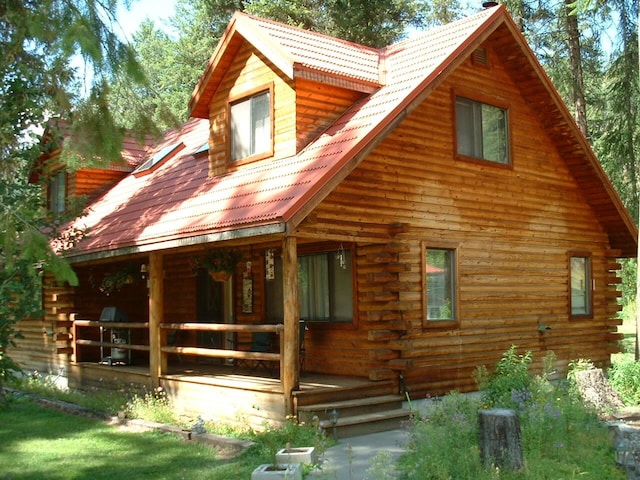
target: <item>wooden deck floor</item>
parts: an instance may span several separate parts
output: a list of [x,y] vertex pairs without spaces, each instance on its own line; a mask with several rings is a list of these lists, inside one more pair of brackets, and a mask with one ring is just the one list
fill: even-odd
[[[173,365],[160,377],[164,379],[183,382],[274,393],[282,393],[281,383],[277,374],[264,368],[237,368],[232,365],[196,364],[192,365]],[[305,392],[316,390],[325,390],[363,387],[372,383],[366,378],[332,375],[304,372],[300,376],[300,391]],[[95,363],[82,363],[76,365],[85,370],[92,371],[94,375],[101,375],[107,377],[133,377],[150,378],[148,366],[142,365],[124,365],[112,366]]]

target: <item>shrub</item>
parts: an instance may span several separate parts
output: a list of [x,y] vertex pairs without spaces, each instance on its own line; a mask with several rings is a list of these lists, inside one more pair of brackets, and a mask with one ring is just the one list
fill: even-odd
[[531,399],[531,391],[530,387],[532,380],[528,370],[532,360],[532,355],[529,350],[523,355],[518,355],[516,346],[512,345],[503,355],[500,361],[496,364],[494,374],[488,374],[485,367],[476,368],[475,376],[480,388],[484,390],[483,401],[487,407],[516,408]]
[[625,405],[636,405],[640,404],[640,362],[635,361],[631,358],[622,358],[614,363],[608,373],[610,382],[612,386],[620,395]]

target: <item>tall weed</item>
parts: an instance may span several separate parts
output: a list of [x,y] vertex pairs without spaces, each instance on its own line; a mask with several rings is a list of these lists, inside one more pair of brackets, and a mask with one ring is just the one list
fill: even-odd
[[[445,396],[422,416],[415,416],[407,451],[398,461],[397,466],[401,479],[439,480],[460,479],[489,480],[585,479],[598,480],[605,479],[613,480],[627,477],[615,465],[613,447],[608,429],[600,422],[595,412],[585,406],[574,396],[570,394],[567,382],[552,384],[549,379],[553,363],[552,356],[544,359],[545,370],[537,376],[529,373],[532,356],[530,352],[520,356],[513,346],[503,356],[492,373],[480,370],[476,372],[476,380],[482,380],[484,389],[482,398],[461,395],[456,393]],[[480,408],[511,408],[517,411],[520,421],[525,467],[517,472],[483,467],[479,455],[477,415]]]
[[612,386],[620,395],[625,405],[640,405],[640,363],[629,357],[625,357],[614,363],[608,373],[609,379]]

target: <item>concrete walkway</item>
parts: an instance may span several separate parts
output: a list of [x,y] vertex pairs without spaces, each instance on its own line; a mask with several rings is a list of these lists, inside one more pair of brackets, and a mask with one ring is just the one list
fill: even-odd
[[321,461],[321,468],[312,472],[306,479],[339,480],[358,480],[391,479],[396,477],[387,472],[393,471],[392,466],[400,454],[404,453],[406,443],[408,439],[408,431],[400,429],[389,431],[359,436],[339,440],[339,444],[327,449]]

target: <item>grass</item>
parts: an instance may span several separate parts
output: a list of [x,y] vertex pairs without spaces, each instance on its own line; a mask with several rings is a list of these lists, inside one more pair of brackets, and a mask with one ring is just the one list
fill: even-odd
[[[483,392],[483,397],[447,395],[424,415],[416,411],[405,453],[394,466],[389,458],[376,457],[367,473],[371,479],[432,480],[567,480],[623,480],[627,475],[615,465],[611,434],[595,412],[586,407],[577,397],[570,381],[554,384],[547,379],[555,361],[552,355],[544,358],[545,371],[535,376],[528,372],[532,359],[530,352],[520,355],[513,346],[497,364],[493,373],[478,368],[475,378]],[[273,462],[275,450],[286,445],[314,445],[322,454],[328,443],[315,429],[289,422],[282,428],[268,428],[262,433],[233,430],[224,425],[216,425],[216,433],[252,440],[256,445],[233,459],[219,458],[215,450],[199,444],[187,443],[169,434],[122,432],[101,422],[46,409],[19,395],[6,409],[0,409],[0,479],[95,479],[125,477],[129,480],[146,478],[169,479],[189,478],[230,480],[236,478],[248,479],[256,465]],[[519,473],[483,467],[479,459],[477,420],[478,410],[484,408],[513,408],[519,412],[525,466]],[[118,393],[107,398],[98,393],[60,392],[36,377],[25,381],[20,389],[80,404],[89,408],[105,405],[108,412],[126,411],[129,417],[152,419],[171,423],[179,420],[173,415],[171,406],[162,391],[132,394]],[[631,361],[611,370],[612,383],[629,398],[640,399],[640,364]],[[575,369],[585,368],[589,361],[581,359],[571,362]],[[209,432],[214,425],[206,424]]]
[[[134,479],[139,478],[169,479],[186,478],[234,478],[230,472],[218,477],[215,470],[224,463],[216,457],[216,451],[201,445],[184,443],[172,435],[149,432],[145,433],[134,433],[121,431],[105,423],[45,408],[23,397],[13,401],[9,407],[0,411],[0,478],[16,480],[39,479],[67,479],[90,478],[94,480],[120,478]],[[241,476],[236,478],[247,478],[248,473],[242,470]]]
[[[289,442],[293,445],[314,445],[322,452],[326,441],[314,429],[289,422],[282,428],[267,430],[261,433],[246,431],[238,435],[254,441],[255,445],[232,459],[219,457],[215,449],[198,443],[186,442],[171,434],[155,432],[127,432],[102,422],[43,407],[23,394],[10,396],[9,404],[0,410],[0,479],[23,480],[37,479],[58,480],[88,478],[94,480],[120,478],[135,479],[173,479],[192,478],[212,480],[248,479],[257,465],[273,462],[275,450],[282,448]],[[133,403],[139,407],[141,397],[134,397]],[[150,403],[157,406],[157,395]],[[164,411],[166,405],[162,404],[158,410]]]

